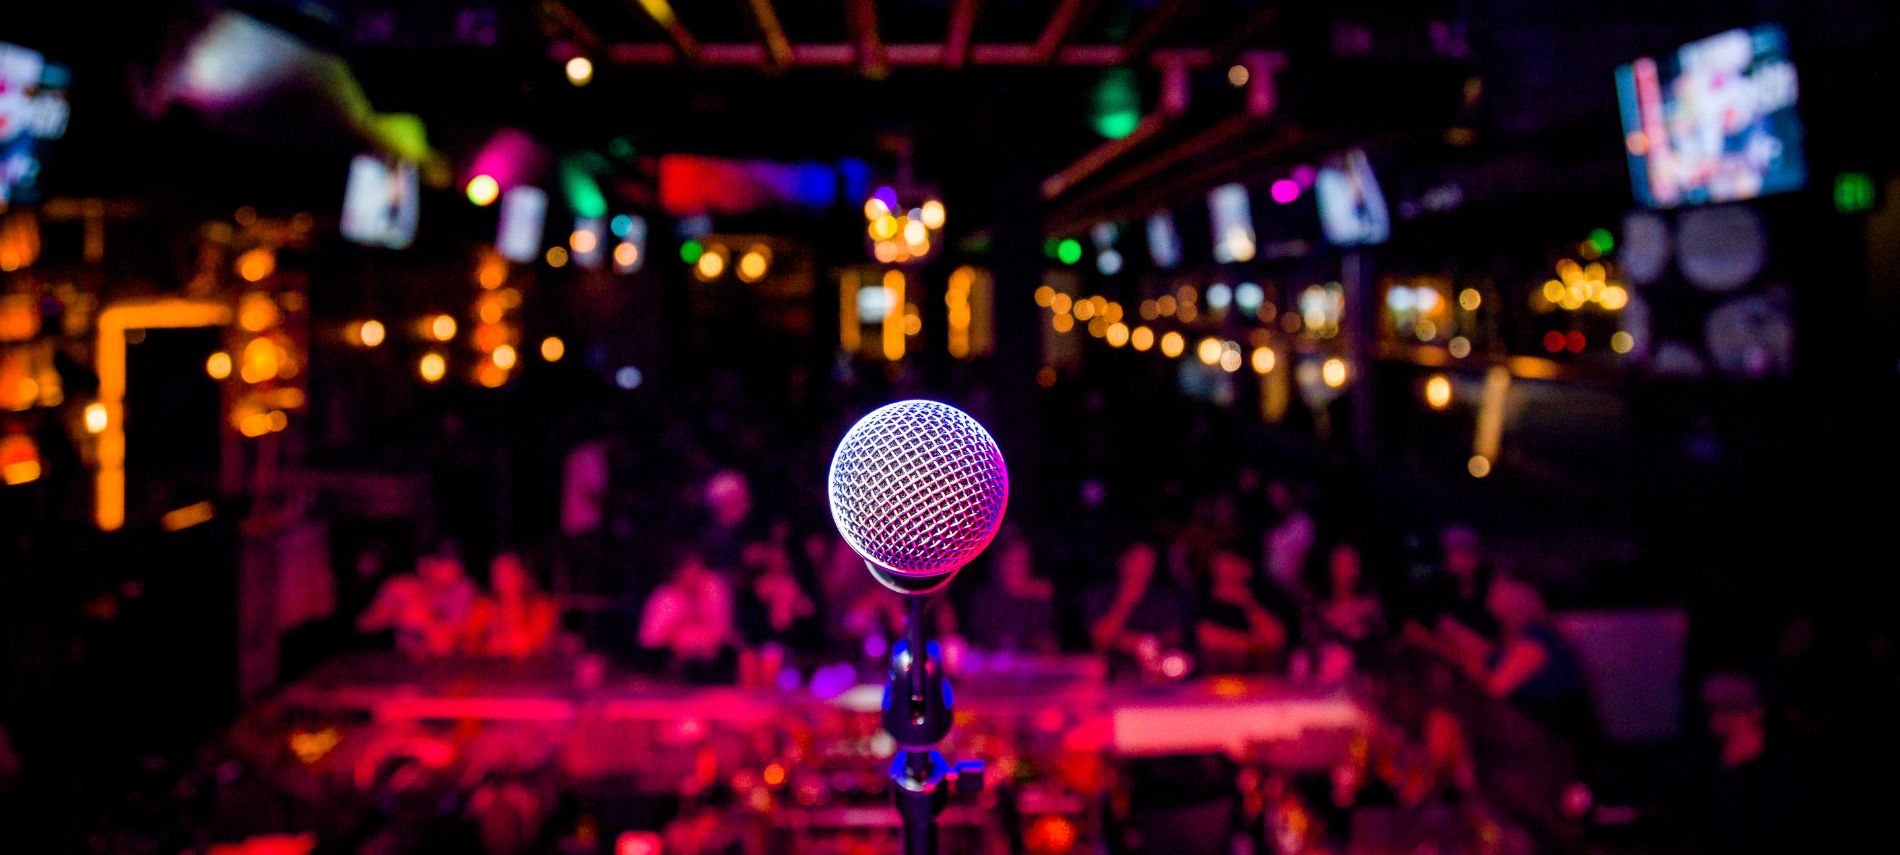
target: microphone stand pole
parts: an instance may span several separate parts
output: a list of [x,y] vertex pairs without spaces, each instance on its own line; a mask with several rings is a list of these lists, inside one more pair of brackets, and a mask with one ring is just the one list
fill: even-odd
[[953,722],[950,690],[944,676],[941,649],[929,639],[925,622],[926,596],[909,595],[907,638],[894,647],[883,702],[883,724],[901,749],[889,768],[896,809],[903,821],[904,855],[937,855],[936,819],[953,791],[960,795],[979,791],[983,781],[983,764],[979,761],[958,763],[953,770],[936,746],[948,732]]

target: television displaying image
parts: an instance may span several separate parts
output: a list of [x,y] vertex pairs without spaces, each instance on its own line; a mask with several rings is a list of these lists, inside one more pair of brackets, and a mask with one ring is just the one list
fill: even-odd
[[390,163],[373,155],[359,155],[351,161],[339,231],[345,238],[360,244],[398,249],[407,248],[414,240],[418,218],[418,180],[415,164],[405,161]]
[[1249,197],[1244,186],[1238,183],[1230,183],[1214,188],[1208,195],[1210,218],[1214,240],[1213,256],[1217,262],[1224,263],[1252,261],[1256,250],[1256,238]]
[[0,209],[11,203],[33,201],[39,197],[37,186],[41,166],[42,142],[60,137],[65,132],[69,111],[66,93],[71,76],[65,67],[47,62],[38,51],[0,41]]
[[498,252],[506,259],[518,263],[527,263],[539,259],[548,207],[548,198],[544,190],[532,186],[522,185],[509,188],[502,194],[496,244]]
[[1155,267],[1165,269],[1174,268],[1181,263],[1181,246],[1173,215],[1164,209],[1150,215],[1146,223],[1147,243],[1150,256]]
[[1315,197],[1325,238],[1334,245],[1345,246],[1383,243],[1390,236],[1390,223],[1386,204],[1365,152],[1355,148],[1329,158],[1322,164],[1314,179]]
[[1736,29],[1685,45],[1672,56],[1639,59],[1616,70],[1627,154],[1636,197],[1644,205],[1657,208],[1734,201],[1802,189],[1806,181],[1802,126],[1796,111],[1798,85],[1786,35],[1779,25],[1765,24],[1749,29]]

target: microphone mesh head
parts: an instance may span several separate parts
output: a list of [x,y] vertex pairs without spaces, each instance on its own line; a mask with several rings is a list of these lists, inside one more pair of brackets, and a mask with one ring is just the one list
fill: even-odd
[[1000,526],[1007,500],[1009,478],[1000,449],[985,429],[972,417],[949,405],[927,400],[909,400],[886,405],[865,416],[848,431],[836,450],[829,474],[829,499],[834,522],[849,545],[873,565],[901,576],[930,577],[954,572],[986,548]]

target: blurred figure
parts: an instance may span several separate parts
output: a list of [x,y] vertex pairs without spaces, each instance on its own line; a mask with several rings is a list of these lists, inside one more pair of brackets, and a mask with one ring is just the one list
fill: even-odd
[[743,564],[745,545],[753,539],[747,529],[752,520],[752,503],[750,486],[745,476],[736,470],[726,469],[713,474],[702,486],[702,499],[708,517],[698,539],[698,547],[703,560],[711,567],[734,576]]
[[432,554],[419,559],[417,573],[395,576],[382,585],[372,603],[358,620],[357,627],[361,632],[395,631],[397,649],[405,655],[418,660],[444,657],[453,654],[466,633],[476,594],[475,587],[468,579],[453,545],[444,543]]
[[1414,616],[1403,628],[1407,639],[1461,667],[1486,655],[1499,634],[1497,622],[1487,604],[1492,575],[1484,560],[1478,534],[1467,526],[1452,525],[1440,532],[1442,558],[1437,572],[1426,578],[1417,591]]
[[775,537],[771,540],[751,544],[746,547],[744,563],[748,572],[748,580],[738,599],[737,623],[742,637],[751,646],[775,645],[781,649],[814,650],[821,632],[817,619],[816,604],[794,572],[792,558],[783,541],[784,533],[775,530]]
[[647,601],[641,617],[639,640],[641,647],[666,655],[671,670],[692,682],[715,682],[728,679],[732,670],[729,645],[734,636],[732,591],[725,579],[709,567],[697,553],[687,552],[677,562],[671,577],[654,591]]
[[1034,652],[1053,652],[1055,648],[1053,589],[1051,582],[1035,573],[1033,551],[1028,542],[1017,537],[1011,537],[997,545],[992,577],[970,600],[969,635],[974,643],[986,649]]
[[1383,630],[1384,622],[1380,600],[1366,589],[1360,552],[1350,544],[1341,543],[1332,549],[1328,558],[1327,584],[1321,595],[1317,610],[1323,632],[1330,638],[1351,645],[1358,645]]
[[1097,651],[1110,654],[1112,663],[1119,657],[1132,657],[1138,660],[1151,659],[1164,649],[1179,648],[1182,644],[1188,613],[1184,595],[1168,581],[1155,578],[1160,555],[1153,545],[1137,540],[1125,548],[1117,560],[1115,581],[1097,587],[1087,593],[1090,639]]
[[1491,584],[1486,601],[1500,628],[1500,639],[1481,657],[1463,662],[1466,671],[1490,697],[1507,699],[1529,715],[1573,738],[1589,734],[1594,719],[1586,694],[1582,668],[1574,653],[1550,620],[1542,598],[1532,585],[1516,578],[1500,577]]
[[1767,714],[1754,681],[1738,673],[1718,673],[1703,681],[1701,695],[1708,714],[1707,725],[1714,744],[1702,771],[1706,777],[1698,791],[1705,794],[1704,816],[1705,842],[1712,852],[1797,852],[1816,837],[1806,832],[1809,808],[1807,775],[1796,756],[1769,728]]
[[1202,671],[1212,673],[1263,670],[1271,658],[1285,650],[1290,637],[1289,622],[1271,612],[1255,595],[1253,584],[1254,567],[1243,555],[1224,551],[1215,556],[1210,567],[1210,587],[1196,627]]
[[1304,588],[1303,576],[1317,533],[1315,521],[1305,508],[1297,489],[1287,482],[1273,481],[1267,487],[1267,498],[1275,519],[1263,538],[1262,554],[1267,580],[1286,592],[1297,592]]
[[478,598],[471,611],[467,647],[470,653],[478,656],[521,659],[550,652],[559,618],[559,611],[553,599],[536,589],[531,574],[518,554],[508,550],[496,555],[490,565],[490,594]]

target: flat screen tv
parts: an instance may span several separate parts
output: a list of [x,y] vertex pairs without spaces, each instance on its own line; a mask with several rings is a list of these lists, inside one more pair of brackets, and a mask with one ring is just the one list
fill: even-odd
[[1648,207],[1660,208],[1734,201],[1802,189],[1806,182],[1802,124],[1796,112],[1798,87],[1786,34],[1779,25],[1767,24],[1732,30],[1684,45],[1671,56],[1638,59],[1616,70],[1627,156],[1637,200]]
[[418,180],[415,164],[405,161],[390,162],[373,155],[360,155],[352,159],[339,229],[344,237],[356,243],[398,249],[407,248],[414,240],[418,218]]

